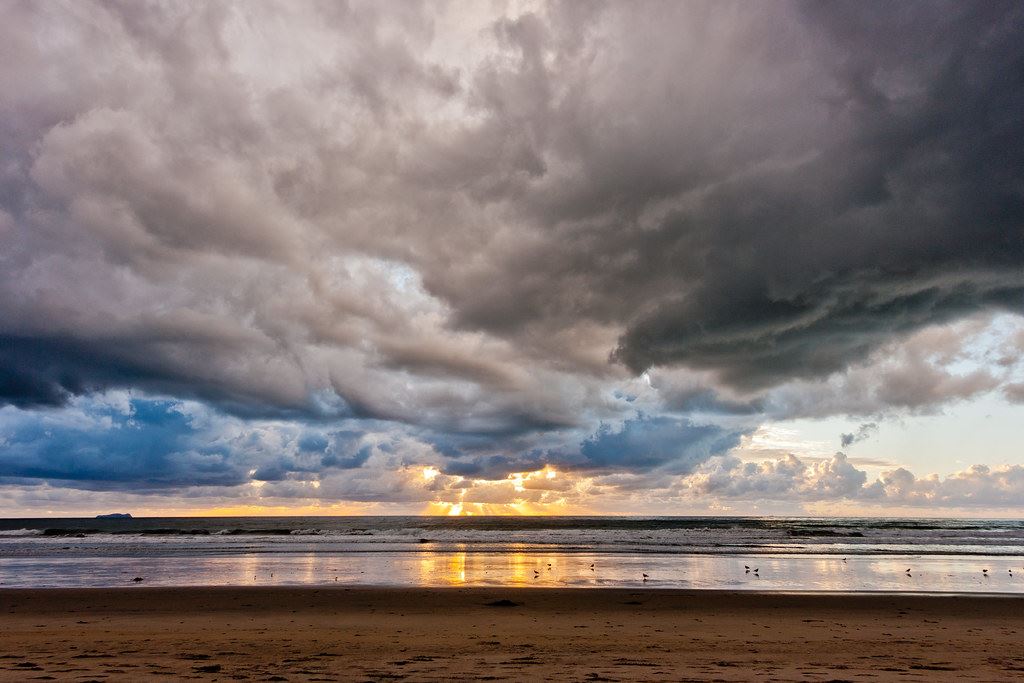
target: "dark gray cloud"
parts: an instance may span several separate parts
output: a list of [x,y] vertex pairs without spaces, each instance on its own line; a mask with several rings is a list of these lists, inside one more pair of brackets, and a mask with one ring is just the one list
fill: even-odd
[[[402,424],[436,447],[449,471],[496,476],[560,456],[565,466],[636,470],[691,466],[719,450],[758,416],[874,414],[889,408],[918,411],[997,388],[1005,379],[982,367],[955,373],[910,349],[896,366],[878,358],[925,328],[994,308],[1019,313],[1024,303],[1024,147],[1024,8],[1009,2],[903,3],[646,4],[552,3],[520,15],[447,4],[305,3],[181,5],[85,2],[3,4],[0,38],[0,402],[40,410],[113,387],[202,401],[246,418]],[[373,458],[363,442],[344,449],[322,434],[280,460],[260,458],[258,477],[280,483],[311,468],[358,469]],[[648,367],[657,406],[637,391],[613,392]],[[693,415],[718,415],[738,424],[714,428]]]
[[854,444],[865,440],[878,431],[878,425],[875,423],[865,423],[860,425],[858,429],[854,432],[848,433],[844,433],[840,435],[840,442],[841,448],[846,448]]
[[[616,18],[615,43],[626,48],[569,73],[552,68],[535,79],[568,79],[574,85],[561,101],[552,96],[542,111],[549,140],[548,156],[575,173],[561,177],[550,170],[533,193],[535,216],[546,232],[480,276],[492,284],[448,290],[465,323],[499,330],[582,315],[627,326],[613,356],[634,370],[677,364],[714,370],[729,385],[751,388],[838,371],[894,337],[989,306],[1020,311],[1023,299],[1020,173],[1024,160],[1012,140],[1020,135],[1022,15],[1016,4],[908,5],[896,14],[877,4],[830,4],[805,7],[778,5],[729,20],[729,7],[677,7],[658,16],[659,32],[642,12]],[[509,80],[530,74],[525,56],[519,70],[505,75]],[[687,29],[696,26],[707,36],[692,45]],[[557,58],[565,48],[554,37],[548,47]],[[642,70],[644,78],[607,80]]]

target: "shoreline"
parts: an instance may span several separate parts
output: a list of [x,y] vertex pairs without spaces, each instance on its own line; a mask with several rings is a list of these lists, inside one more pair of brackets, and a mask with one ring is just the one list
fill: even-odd
[[268,593],[276,591],[301,593],[316,592],[369,593],[475,593],[488,594],[505,591],[518,593],[524,596],[547,593],[645,593],[695,598],[704,597],[745,599],[777,596],[788,598],[879,598],[898,597],[932,599],[965,598],[988,600],[1018,600],[1024,611],[1024,594],[1017,592],[878,590],[833,590],[697,588],[682,588],[644,584],[611,586],[566,585],[562,586],[540,585],[466,585],[412,586],[405,584],[370,583],[362,584],[314,583],[302,584],[228,585],[151,585],[127,583],[119,586],[76,586],[8,587],[0,584],[0,609],[4,606],[4,597],[43,600],[42,594],[62,594],[79,598],[92,594],[131,592],[136,593],[152,593],[156,595],[190,593]]
[[1024,597],[1003,595],[839,594],[628,588],[383,588],[339,585],[318,587],[150,587],[0,590],[0,629],[4,634],[0,663],[0,680],[27,680],[31,678],[131,680],[168,676],[228,680],[424,680],[467,679],[642,680],[717,679],[859,680],[868,679],[1004,680],[1024,675],[1024,656],[1018,647],[1024,634]]

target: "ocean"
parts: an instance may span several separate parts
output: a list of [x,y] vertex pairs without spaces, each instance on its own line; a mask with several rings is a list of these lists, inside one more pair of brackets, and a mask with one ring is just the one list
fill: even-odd
[[712,517],[298,517],[75,519],[0,519],[0,587],[70,587],[138,585],[286,585],[636,587],[777,591],[858,591],[1024,593],[1024,521],[990,520]]

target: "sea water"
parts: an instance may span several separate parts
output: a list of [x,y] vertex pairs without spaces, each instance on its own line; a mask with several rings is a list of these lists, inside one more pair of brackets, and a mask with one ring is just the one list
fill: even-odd
[[297,585],[631,587],[777,591],[870,591],[1024,593],[1024,521],[995,520],[699,517],[251,517],[241,518],[0,519],[0,587],[66,587],[144,585]]

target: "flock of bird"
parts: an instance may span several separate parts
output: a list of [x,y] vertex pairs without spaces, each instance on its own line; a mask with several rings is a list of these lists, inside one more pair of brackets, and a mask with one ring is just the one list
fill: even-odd
[[[745,574],[753,574],[754,577],[759,577],[759,568],[752,568],[748,565],[744,565]],[[647,573],[642,573],[642,582],[646,583],[650,577]],[[982,574],[985,578],[989,577],[988,568],[982,569]],[[912,577],[912,568],[907,568],[905,571],[906,576]],[[534,574],[535,579],[540,576],[540,572],[535,569]],[[1013,577],[1013,569],[1008,569],[1008,573],[1011,578]],[[596,565],[592,564],[589,567],[591,571],[595,571],[594,566]],[[847,563],[847,558],[842,558],[843,564]],[[551,563],[547,564],[549,571],[552,567]]]
[[[760,578],[759,572],[759,568],[752,568],[748,565],[744,565],[745,574],[753,574],[753,576]],[[642,582],[646,583],[650,578],[647,573],[642,573]],[[538,579],[541,573],[538,569],[533,569],[534,579]],[[982,574],[985,578],[989,578],[989,570],[983,567]],[[907,568],[905,572],[906,577],[912,577],[912,568]],[[591,563],[589,567],[590,571],[595,571],[595,564]],[[138,582],[144,581],[141,577],[137,577],[132,580]],[[1013,577],[1013,569],[1008,569],[1008,573],[1011,578]],[[552,563],[547,563],[547,567],[549,571],[552,569]],[[842,563],[847,563],[847,558],[842,558]],[[273,578],[273,572],[269,575]],[[338,581],[337,575],[334,580]],[[256,575],[253,580],[257,580]]]
[[[759,577],[759,567],[752,568],[748,565],[744,565],[744,573]],[[647,582],[650,577],[647,573],[642,573],[642,581]],[[912,568],[908,568],[904,571],[907,576],[912,576]],[[989,575],[989,569],[982,569],[982,574],[987,578]],[[541,574],[540,570],[534,570],[534,578],[538,578]],[[589,568],[591,571],[595,571],[595,565],[591,564]],[[1013,569],[1008,569],[1009,576],[1013,576]],[[842,558],[842,563],[847,563],[847,558]],[[549,571],[552,566],[549,562],[548,566]]]
[[[989,571],[986,567],[981,570],[983,578],[989,578],[990,576]],[[905,575],[908,577],[912,577],[912,568],[907,568],[905,571]],[[1013,578],[1013,568],[1007,570],[1009,577]]]

